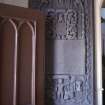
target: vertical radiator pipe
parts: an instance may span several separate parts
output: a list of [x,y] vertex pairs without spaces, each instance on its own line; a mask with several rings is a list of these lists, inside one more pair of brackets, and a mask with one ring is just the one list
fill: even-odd
[[94,0],[94,16],[95,22],[94,20],[95,35],[95,71],[96,69],[95,73],[96,87],[95,85],[96,89],[95,91],[96,101],[95,99],[96,103],[95,105],[103,105],[102,96],[102,90],[103,92],[102,85],[102,49],[101,40],[102,42],[101,37],[101,18],[100,14],[101,6],[100,0]]

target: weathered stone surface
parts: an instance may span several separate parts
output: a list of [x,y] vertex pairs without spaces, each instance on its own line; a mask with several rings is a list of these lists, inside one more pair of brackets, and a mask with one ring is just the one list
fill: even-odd
[[83,40],[75,40],[77,41],[71,40],[48,40],[47,39],[46,44],[47,42],[46,47],[48,50],[46,53],[46,72],[49,74],[73,74],[84,75],[85,73],[85,41]]

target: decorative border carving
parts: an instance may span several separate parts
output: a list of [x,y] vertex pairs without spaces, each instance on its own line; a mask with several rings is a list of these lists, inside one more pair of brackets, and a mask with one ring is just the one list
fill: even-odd
[[[90,8],[88,9],[87,9],[90,4],[88,0],[87,0],[84,2],[84,6],[85,10],[84,8],[85,12],[85,38],[86,52],[86,61],[85,65],[86,63],[85,68],[86,68],[85,73],[86,81],[85,79],[86,94],[86,100],[88,101],[89,105],[93,105],[93,39],[92,38],[94,37],[91,36],[92,34],[91,30],[92,31],[91,27],[92,29],[91,19],[92,19],[90,15],[90,12],[92,12],[91,8],[92,9],[92,7]],[[92,3],[91,5],[92,6]]]

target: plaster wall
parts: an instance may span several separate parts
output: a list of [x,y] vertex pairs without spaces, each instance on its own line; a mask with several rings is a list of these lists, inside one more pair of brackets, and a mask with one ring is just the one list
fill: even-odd
[[0,0],[0,3],[3,3],[13,5],[22,7],[26,7],[27,9],[28,5],[28,1],[30,0]]

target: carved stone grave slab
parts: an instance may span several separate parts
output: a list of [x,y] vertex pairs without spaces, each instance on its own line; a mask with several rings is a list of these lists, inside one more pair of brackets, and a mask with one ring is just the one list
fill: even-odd
[[92,0],[32,0],[32,4],[31,2],[33,8],[39,9],[45,13],[46,15],[46,46],[45,67],[45,78],[46,83],[45,86],[45,105],[94,105],[93,92],[93,27],[92,29],[93,23],[92,18],[93,14],[92,5]]

